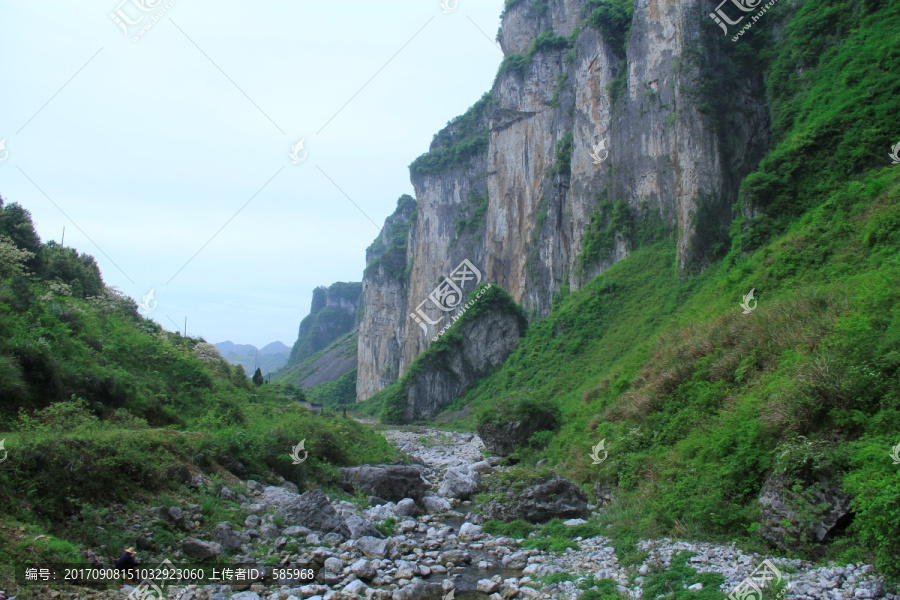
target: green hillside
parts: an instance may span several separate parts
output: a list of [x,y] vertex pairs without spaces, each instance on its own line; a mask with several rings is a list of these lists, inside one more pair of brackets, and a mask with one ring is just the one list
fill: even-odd
[[[614,505],[605,512],[620,542],[658,535],[740,541],[761,548],[758,494],[768,475],[782,473],[800,504],[818,490],[817,477],[836,483],[852,498],[853,518],[846,535],[827,547],[828,555],[846,561],[871,560],[887,574],[900,575],[900,470],[888,453],[900,440],[900,175],[886,155],[900,138],[900,3],[884,1],[833,1],[798,4],[777,41],[760,25],[740,41],[727,60],[766,71],[772,118],[772,149],[756,171],[743,182],[729,241],[711,254],[718,255],[701,274],[685,274],[675,265],[675,239],[646,243],[579,291],[560,293],[548,318],[536,321],[506,363],[447,408],[437,422],[464,429],[553,405],[560,411],[556,429],[538,433],[512,457],[527,475],[541,458],[593,491],[613,489]],[[786,524],[796,554],[808,557],[820,553],[799,524]],[[609,458],[597,466],[588,454],[603,439]],[[739,304],[752,288],[758,306],[745,315]],[[742,69],[735,69],[717,81],[736,85]],[[622,233],[629,235],[629,219],[621,219]]]
[[[267,480],[281,476],[303,488],[332,487],[339,466],[393,460],[394,452],[383,438],[349,418],[309,414],[275,386],[254,387],[240,368],[231,366],[205,340],[170,333],[140,315],[133,301],[105,285],[93,258],[53,243],[42,244],[26,209],[0,200],[0,440],[4,440],[6,458],[0,465],[0,589],[13,590],[11,566],[34,560],[79,561],[85,547],[112,557],[137,541],[127,517],[167,499],[202,504],[207,528],[227,517],[227,505],[215,493],[232,475],[223,469],[241,463],[245,477]],[[192,492],[180,484],[200,472],[220,474],[211,487]],[[303,439],[310,458],[300,465],[292,465],[291,448]],[[162,529],[156,537],[159,551],[174,538]]]

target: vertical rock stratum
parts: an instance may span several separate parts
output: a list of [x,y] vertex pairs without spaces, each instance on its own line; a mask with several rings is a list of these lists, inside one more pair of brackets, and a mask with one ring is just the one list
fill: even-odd
[[531,319],[548,315],[554,294],[565,288],[575,289],[623,258],[643,242],[665,236],[676,237],[678,266],[684,275],[704,267],[726,235],[741,179],[755,167],[768,148],[768,114],[761,72],[731,69],[735,46],[707,16],[711,9],[706,0],[647,0],[598,2],[585,0],[518,0],[506,5],[499,42],[506,56],[490,92],[436,135],[428,152],[409,166],[416,198],[403,197],[368,254],[363,286],[364,312],[360,326],[357,395],[363,401],[399,378],[428,344],[439,324],[422,328],[409,315],[420,309],[433,321],[445,314],[427,299],[432,290],[466,258],[479,270],[484,280],[499,285],[521,304]]

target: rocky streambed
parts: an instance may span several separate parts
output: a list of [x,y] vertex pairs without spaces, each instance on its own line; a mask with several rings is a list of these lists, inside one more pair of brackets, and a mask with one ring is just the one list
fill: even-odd
[[[426,429],[385,431],[386,437],[412,457],[412,465],[373,465],[342,469],[343,487],[368,501],[362,504],[329,499],[320,489],[301,494],[294,484],[264,485],[251,480],[217,488],[218,496],[236,503],[235,520],[218,523],[209,535],[200,535],[201,506],[153,508],[149,516],[182,528],[187,536],[163,555],[142,554],[145,567],[165,558],[177,563],[189,557],[207,562],[222,561],[238,566],[273,565],[316,570],[315,581],[280,581],[278,586],[256,583],[243,590],[218,585],[168,586],[165,596],[174,600],[336,600],[347,598],[383,600],[460,599],[488,598],[492,600],[551,599],[575,600],[597,580],[623,597],[650,598],[644,589],[653,574],[671,568],[681,550],[693,553],[688,566],[699,573],[719,573],[724,579],[719,591],[729,594],[768,557],[787,583],[786,598],[801,600],[832,600],[856,598],[900,599],[885,592],[884,583],[871,566],[862,564],[817,566],[806,561],[776,558],[747,553],[735,547],[663,539],[639,541],[638,549],[647,552],[642,564],[620,566],[612,540],[601,535],[583,539],[572,534],[579,547],[559,553],[523,548],[524,540],[488,534],[482,530],[483,516],[472,512],[470,498],[480,481],[497,473],[499,459],[484,457],[484,446],[479,436]],[[539,521],[559,516],[574,533],[595,506],[588,506],[580,489],[562,478],[554,478],[520,491],[511,502],[488,508],[502,518],[529,516]],[[116,590],[79,595],[55,594],[60,598],[140,598],[141,590],[126,586]],[[198,474],[190,484],[200,488],[212,486],[209,478]],[[704,584],[698,582],[689,588],[699,593]]]

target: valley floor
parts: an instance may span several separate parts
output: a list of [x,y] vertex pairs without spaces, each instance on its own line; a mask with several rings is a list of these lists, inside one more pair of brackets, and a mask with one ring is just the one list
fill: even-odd
[[[386,429],[383,434],[417,464],[438,495],[429,490],[416,504],[411,500],[382,503],[370,496],[366,504],[325,499],[303,500],[294,485],[266,486],[253,481],[233,481],[218,494],[237,498],[240,504],[232,508],[235,523],[217,524],[214,539],[238,553],[233,562],[308,565],[320,568],[316,582],[305,585],[264,586],[258,583],[240,593],[220,585],[168,587],[167,598],[181,600],[320,600],[347,598],[394,600],[490,598],[494,600],[534,599],[601,600],[620,598],[723,599],[742,584],[767,558],[779,574],[762,596],[736,596],[740,598],[831,600],[858,598],[899,598],[886,592],[883,581],[868,564],[819,566],[809,562],[747,553],[736,547],[663,539],[638,541],[639,559],[628,565],[620,564],[613,539],[600,535],[588,539],[574,538],[578,548],[557,552],[529,548],[528,540],[488,534],[480,524],[485,518],[473,511],[472,501],[453,499],[452,486],[438,485],[452,469],[490,479],[503,469],[496,458],[485,459],[484,445],[478,435],[414,427]],[[350,540],[339,534],[323,535],[299,524],[291,515],[311,512],[338,516],[351,526]],[[16,598],[138,599],[140,590],[125,585],[119,589],[96,592],[31,591]],[[176,563],[205,545],[215,554],[217,543],[198,541],[189,553],[183,541],[170,557]],[[570,529],[586,523],[583,519],[571,519],[561,523]],[[162,557],[144,554],[144,565],[151,565]],[[374,537],[370,522],[386,535],[385,540]],[[600,507],[590,506],[592,523]]]

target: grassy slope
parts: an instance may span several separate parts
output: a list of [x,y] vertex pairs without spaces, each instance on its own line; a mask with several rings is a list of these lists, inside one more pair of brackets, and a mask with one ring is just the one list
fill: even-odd
[[[900,8],[896,3],[830,1],[800,4],[784,32],[783,40],[760,57],[760,68],[768,67],[773,113],[773,151],[743,185],[740,201],[763,211],[755,220],[739,219],[732,230],[732,252],[700,275],[681,279],[676,271],[672,241],[643,247],[580,290],[562,299],[548,319],[535,323],[508,362],[449,408],[448,415],[466,405],[485,418],[501,399],[557,404],[563,424],[555,436],[542,435],[519,453],[526,466],[543,457],[580,482],[618,486],[614,528],[624,537],[664,534],[742,540],[756,545],[757,494],[766,475],[784,470],[791,477],[816,472],[834,474],[854,500],[855,520],[848,535],[829,550],[844,560],[871,559],[885,572],[898,575],[895,557],[900,554],[900,470],[887,455],[900,430],[900,262],[900,171],[884,166],[895,118],[900,111]],[[603,438],[610,456],[602,465],[592,465],[588,451]],[[752,314],[743,315],[737,303],[753,287],[760,305]],[[472,427],[476,419],[455,422],[456,427]]]
[[[105,287],[92,258],[50,243],[42,245],[24,208],[0,203],[0,436],[9,455],[0,465],[0,589],[12,590],[10,566],[28,560],[75,560],[84,548],[112,557],[136,542],[135,533],[126,531],[129,516],[145,514],[146,508],[179,499],[203,505],[206,523],[197,535],[209,537],[208,529],[226,518],[214,490],[190,492],[180,482],[186,472],[218,473],[233,480],[219,465],[242,461],[253,478],[262,481],[281,476],[302,487],[332,486],[339,466],[394,460],[394,451],[382,437],[350,419],[310,414],[272,386],[254,387],[243,374],[216,355],[214,348],[200,339],[182,338],[141,317],[134,302]],[[295,467],[288,453],[303,438],[310,458]],[[158,532],[159,552],[174,539],[171,533]]]

